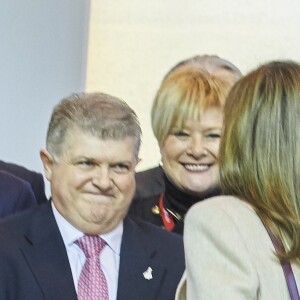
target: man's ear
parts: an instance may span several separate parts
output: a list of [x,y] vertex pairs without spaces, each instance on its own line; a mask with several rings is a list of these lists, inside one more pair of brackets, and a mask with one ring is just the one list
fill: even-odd
[[135,169],[138,164],[142,161],[142,159],[138,157],[135,164],[134,169]]
[[42,161],[44,169],[44,171],[45,175],[48,181],[51,181],[52,172],[52,168],[54,163],[54,161],[52,157],[48,151],[44,149],[40,150],[40,157]]

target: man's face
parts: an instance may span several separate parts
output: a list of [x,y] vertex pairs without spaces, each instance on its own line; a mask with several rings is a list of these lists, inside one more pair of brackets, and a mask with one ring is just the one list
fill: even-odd
[[87,133],[77,130],[71,130],[68,134],[65,148],[60,158],[59,162],[53,162],[48,152],[44,150],[41,151],[41,157],[43,161],[47,178],[51,184],[51,191],[53,203],[60,213],[75,227],[87,234],[100,234],[108,232],[115,228],[119,224],[126,214],[134,194],[135,190],[135,181],[134,170],[137,163],[137,160],[134,154],[134,138],[128,137],[121,140],[102,140]]

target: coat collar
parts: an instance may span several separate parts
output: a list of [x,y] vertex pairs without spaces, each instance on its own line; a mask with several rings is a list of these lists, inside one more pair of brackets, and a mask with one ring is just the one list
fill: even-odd
[[51,207],[50,202],[40,206],[33,218],[25,235],[25,243],[22,245],[21,250],[40,287],[44,294],[45,299],[54,300],[75,300],[77,297],[74,285],[71,271],[67,255],[66,250],[52,211]]
[[[129,218],[125,218],[124,223],[124,227],[123,238],[121,247],[120,264],[118,286],[117,300],[138,299],[142,299],[144,294],[145,299],[157,299],[156,295],[159,291],[162,280],[167,270],[162,261],[158,259],[158,252],[153,242],[153,238],[147,235],[147,233],[142,225],[136,223]],[[152,239],[152,243],[148,241]]]
[[[53,214],[50,203],[48,203],[39,207],[30,224],[25,234],[25,243],[21,246],[21,250],[41,289],[43,291],[45,299],[52,300],[73,300],[77,299],[76,291],[74,285],[71,271],[65,247]],[[156,299],[162,282],[167,270],[163,263],[158,257],[158,252],[153,242],[153,238],[148,236],[143,225],[136,223],[129,218],[125,218],[123,235],[121,247],[117,300],[141,299],[141,295],[146,294],[146,299]],[[152,239],[152,243],[148,241]]]

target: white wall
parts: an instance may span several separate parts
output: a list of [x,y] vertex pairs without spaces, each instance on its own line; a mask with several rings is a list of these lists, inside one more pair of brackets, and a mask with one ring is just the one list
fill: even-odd
[[85,90],[85,82],[89,11],[89,0],[51,0],[47,1],[25,0],[0,0],[0,87],[1,92],[0,107],[1,116],[0,121],[0,159],[21,164],[28,168],[42,172],[42,165],[39,158],[39,149],[45,145],[46,130],[53,107],[59,100],[73,92]]
[[150,125],[150,110],[153,98],[162,78],[169,69],[179,61],[196,54],[217,54],[234,62],[245,72],[266,60],[289,58],[300,61],[300,39],[299,35],[300,21],[300,5],[298,0],[225,0],[92,0],[91,5],[87,71],[86,64],[90,0],[51,0],[47,1],[25,0],[0,0],[0,85],[1,91],[0,110],[2,114],[0,120],[0,158],[21,164],[31,169],[42,171],[38,151],[44,145],[46,130],[53,106],[63,97],[73,92],[80,91],[85,88],[89,91],[101,90],[123,98],[135,109],[140,118],[144,135],[141,156],[143,160],[138,169],[144,169],[158,163],[160,156]]
[[141,119],[144,135],[141,156],[143,160],[138,168],[143,169],[156,164],[160,159],[159,151],[152,133],[150,121],[150,108],[154,96],[162,78],[169,69],[179,61],[196,54],[217,54],[232,61],[245,72],[263,62],[275,59],[284,59],[288,58],[300,61],[300,2],[296,0],[184,0],[92,0],[90,35],[88,58],[87,90],[100,90],[120,97],[127,101],[136,111]]

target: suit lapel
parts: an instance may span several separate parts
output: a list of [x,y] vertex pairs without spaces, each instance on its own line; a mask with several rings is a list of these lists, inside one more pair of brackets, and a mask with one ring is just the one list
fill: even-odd
[[138,225],[128,218],[124,219],[124,229],[121,248],[120,261],[117,300],[129,300],[151,299],[155,300],[166,271],[166,269],[162,261],[159,261],[157,251],[152,244],[147,241],[147,232],[144,232],[143,227]]
[[40,287],[44,294],[45,299],[54,300],[72,300],[77,299],[76,291],[75,290],[71,271],[65,247],[53,214],[50,203],[42,205],[34,217],[31,225],[25,236],[25,242],[21,249],[22,252]]

